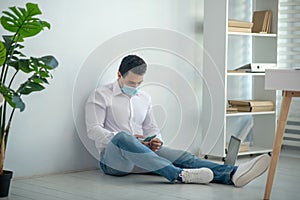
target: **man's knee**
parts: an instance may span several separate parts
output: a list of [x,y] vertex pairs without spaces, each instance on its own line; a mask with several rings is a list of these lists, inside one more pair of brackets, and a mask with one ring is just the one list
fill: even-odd
[[115,143],[119,141],[123,141],[122,142],[130,140],[134,137],[129,133],[122,131],[120,132],[119,132],[113,137],[112,142]]
[[100,166],[102,170],[104,173],[105,174],[115,176],[124,176],[129,174],[130,172],[121,171],[108,166],[105,164],[101,162],[100,161]]

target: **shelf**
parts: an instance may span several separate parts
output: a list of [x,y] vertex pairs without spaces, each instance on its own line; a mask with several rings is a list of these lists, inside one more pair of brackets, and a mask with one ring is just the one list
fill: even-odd
[[226,116],[227,117],[241,116],[254,115],[266,115],[275,114],[275,111],[267,111],[265,112],[243,112],[231,113],[227,113]]
[[270,148],[266,148],[260,147],[250,146],[250,149],[248,151],[240,152],[239,151],[238,156],[247,155],[258,154],[262,154],[272,152],[272,149]]
[[228,71],[227,76],[265,76],[265,73],[261,72],[263,73],[250,73],[244,72],[246,73],[242,72],[235,72],[237,73],[233,72],[229,72]]
[[247,36],[262,37],[272,37],[276,38],[277,36],[277,34],[273,33],[264,34],[260,33],[251,33],[235,32],[228,32],[228,35],[234,35]]
[[[277,60],[278,18],[278,0],[251,0],[243,2],[236,0],[221,1],[217,0],[210,0],[204,4],[205,19],[203,31],[203,48],[209,50],[209,55],[203,54],[203,64],[206,68],[203,71],[203,77],[209,77],[213,76],[211,68],[216,68],[223,76],[221,81],[224,86],[219,90],[220,98],[211,98],[210,91],[203,91],[203,105],[214,105],[226,112],[219,112],[215,117],[214,121],[224,128],[219,131],[207,131],[204,136],[203,142],[200,149],[200,154],[210,156],[223,157],[225,153],[227,139],[232,135],[239,135],[240,132],[249,135],[248,139],[251,144],[249,151],[242,152],[238,155],[249,155],[259,153],[267,153],[271,152],[275,135],[277,122],[276,119],[276,111],[246,112],[236,112],[226,113],[228,103],[228,99],[247,99],[268,100],[273,101],[276,106],[276,90],[265,90],[265,72],[249,72],[233,71],[237,68],[249,63],[271,63],[277,65]],[[228,29],[228,19],[233,19],[243,21],[250,21],[253,17],[253,12],[261,10],[272,10],[272,16],[270,33],[255,33],[247,32],[235,32],[242,29]],[[203,111],[204,115],[209,115],[211,111],[210,107],[203,106]],[[208,123],[207,119],[204,123]]]

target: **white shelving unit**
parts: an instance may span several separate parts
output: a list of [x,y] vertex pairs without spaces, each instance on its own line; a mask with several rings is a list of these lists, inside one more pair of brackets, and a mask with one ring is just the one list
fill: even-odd
[[[216,78],[220,77],[222,83],[224,87],[215,92],[222,94],[223,98],[212,101],[209,92],[204,90],[203,105],[204,120],[208,127],[203,127],[203,142],[200,148],[200,155],[209,156],[225,157],[226,147],[231,135],[239,137],[248,121],[252,125],[249,134],[244,140],[250,144],[250,149],[244,152],[240,152],[239,155],[246,155],[253,154],[268,153],[272,151],[273,142],[275,134],[276,122],[276,111],[260,112],[226,113],[227,103],[229,99],[246,99],[271,100],[276,104],[276,92],[264,90],[264,85],[265,73],[227,73],[227,70],[232,70],[248,63],[277,63],[277,32],[278,0],[210,0],[205,2],[204,7],[204,50],[208,53],[204,55],[204,66],[203,77],[211,77],[210,68],[217,68],[220,76],[215,75]],[[228,32],[228,19],[248,21],[252,21],[252,12],[260,10],[272,10],[272,15],[271,34]],[[220,121],[220,127],[210,127],[211,119]],[[216,119],[211,118],[217,115]],[[212,115],[211,112],[217,113]]]

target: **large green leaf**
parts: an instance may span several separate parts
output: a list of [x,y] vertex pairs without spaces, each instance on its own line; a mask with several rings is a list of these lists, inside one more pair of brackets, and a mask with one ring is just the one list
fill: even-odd
[[45,84],[43,83],[49,84],[48,80],[45,78],[41,78],[43,77],[39,76],[39,74],[34,74],[31,78],[32,81],[40,84]]
[[0,65],[1,67],[4,63],[6,59],[6,49],[3,43],[0,41]]
[[35,82],[31,78],[27,80],[27,81],[20,85],[20,86],[17,91],[19,93],[23,95],[27,95],[33,92],[40,91],[46,88],[39,83]]
[[[17,70],[20,70],[26,73],[29,73],[35,71],[35,72],[40,74],[40,76],[45,77],[50,77],[50,72],[49,74],[48,70],[52,70],[56,68],[58,65],[58,61],[52,56],[43,56],[45,57],[37,58],[31,57],[28,59],[16,59],[7,63],[8,65],[13,67]],[[18,53],[17,51],[16,54]]]
[[29,72],[35,71],[31,68],[30,67],[30,63],[28,59],[18,59],[20,60],[12,61],[11,61],[7,63],[8,65],[13,67],[17,70],[20,70],[26,73],[31,73]]
[[[6,49],[7,48],[11,46],[13,42],[24,42],[24,40],[21,36],[19,37],[15,37],[12,35],[4,35],[2,36],[5,42]],[[22,48],[25,46],[23,46],[19,44],[18,48]]]
[[21,96],[15,92],[4,85],[2,84],[0,84],[0,92],[3,96],[5,100],[11,107],[20,109],[20,111],[23,111],[25,109],[25,105],[21,98]]
[[23,41],[22,37],[16,37],[10,36],[4,35],[6,36],[3,36],[4,41],[4,45],[7,50],[6,54],[8,54],[6,60],[7,64],[11,61],[18,60],[18,58],[22,57],[26,57],[25,56],[20,50],[24,48],[25,47],[21,44],[19,43]]
[[42,58],[40,59],[45,65],[49,70],[54,69],[58,66],[58,62],[55,58],[55,57],[49,55],[47,56],[40,57]]
[[16,108],[19,108],[21,112],[24,111],[25,107],[25,103],[22,101],[21,96],[16,93],[14,93],[13,96],[12,101],[16,106]]
[[37,4],[29,3],[26,4],[26,9],[22,8],[12,7],[9,8],[11,12],[7,11],[3,11],[3,15],[4,14],[1,18],[1,23],[4,28],[8,31],[15,33],[18,33],[22,38],[29,37],[36,35],[42,30],[46,27],[50,30],[50,24],[47,22],[34,17],[35,16],[41,14],[41,12]]

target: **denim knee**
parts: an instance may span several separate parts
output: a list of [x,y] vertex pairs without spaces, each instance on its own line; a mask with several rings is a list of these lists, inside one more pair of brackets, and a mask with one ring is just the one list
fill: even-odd
[[108,166],[100,161],[99,163],[101,168],[104,173],[108,175],[119,176],[124,176],[129,174],[129,172],[126,172],[118,170]]
[[120,141],[124,142],[125,141],[131,140],[133,137],[130,133],[122,131],[120,132],[119,132],[115,135],[111,141],[113,144],[116,144]]

